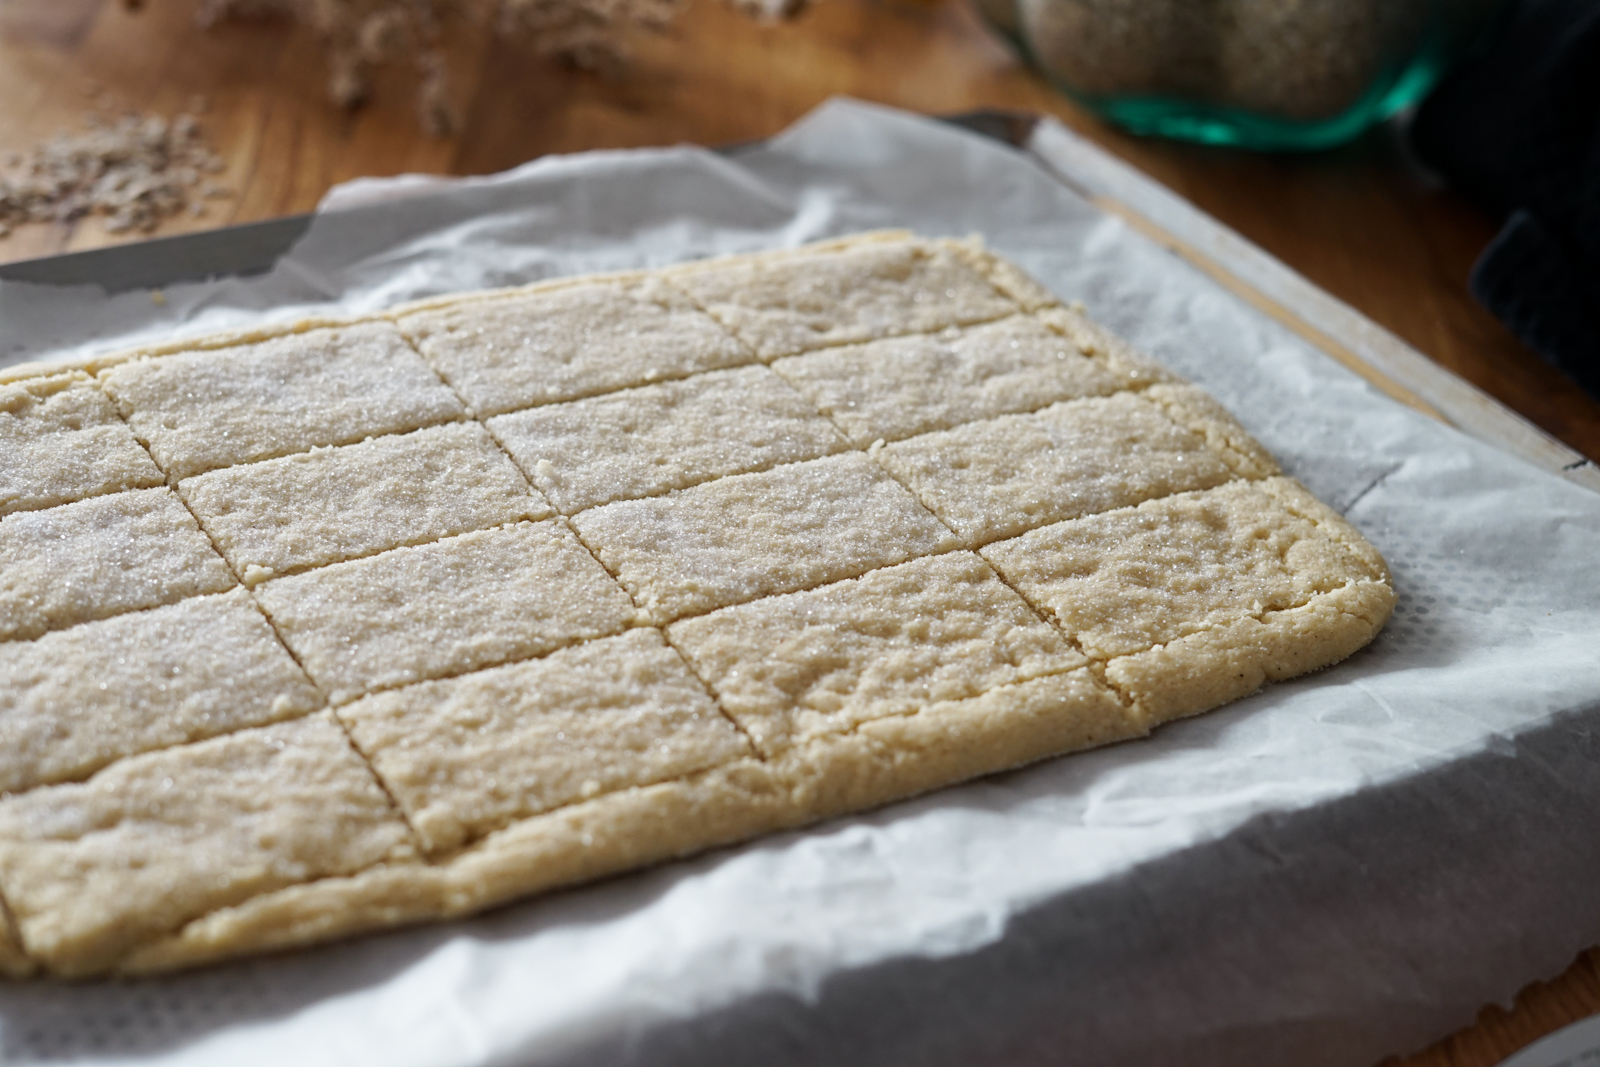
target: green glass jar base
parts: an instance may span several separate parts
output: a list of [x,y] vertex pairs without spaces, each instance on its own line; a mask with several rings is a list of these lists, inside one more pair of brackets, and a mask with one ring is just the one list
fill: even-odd
[[1069,87],[1062,87],[1069,95],[1101,117],[1136,134],[1269,151],[1312,151],[1330,148],[1353,140],[1369,127],[1420,101],[1434,86],[1446,66],[1441,50],[1426,47],[1404,70],[1379,81],[1354,106],[1331,118],[1310,121],[1276,118],[1257,113],[1156,96],[1095,97],[1075,92]]

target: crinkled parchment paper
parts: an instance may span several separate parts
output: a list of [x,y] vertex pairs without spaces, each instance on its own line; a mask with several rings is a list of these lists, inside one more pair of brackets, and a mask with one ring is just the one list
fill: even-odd
[[263,1065],[675,1064],[1369,1064],[1442,1035],[1600,939],[1600,499],[1396,405],[1179,261],[1074,196],[1021,153],[918,117],[837,101],[768,143],[727,157],[690,147],[548,158],[495,178],[456,183],[364,182],[335,192],[317,224],[270,276],[172,288],[159,308],[145,295],[0,284],[0,362],[323,309],[364,310],[427,294],[780,245],[885,225],[960,236],[972,232],[1227,404],[1291,471],[1360,527],[1391,561],[1402,604],[1385,633],[1350,661],[1136,741],[1043,764],[874,812],[526,903],[476,919],[139,983],[0,986],[0,1057],[3,1061]]

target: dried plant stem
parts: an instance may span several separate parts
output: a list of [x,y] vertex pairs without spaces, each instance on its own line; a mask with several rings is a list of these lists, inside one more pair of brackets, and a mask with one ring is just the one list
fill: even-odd
[[[330,100],[345,108],[357,106],[369,97],[374,71],[384,65],[411,66],[418,78],[418,114],[423,127],[439,137],[452,133],[458,123],[450,100],[449,71],[440,43],[444,26],[453,23],[485,26],[498,38],[518,43],[539,56],[557,58],[584,69],[613,74],[625,66],[635,34],[665,30],[679,13],[685,0],[200,0],[196,18],[206,27],[220,21],[280,17],[309,28],[322,40],[327,56]],[[736,6],[762,18],[786,18],[798,12],[808,0],[728,0]]]

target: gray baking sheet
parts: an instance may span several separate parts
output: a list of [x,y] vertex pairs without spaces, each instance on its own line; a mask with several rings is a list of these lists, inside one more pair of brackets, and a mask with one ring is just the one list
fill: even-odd
[[1386,632],[1351,660],[1134,742],[1037,765],[880,810],[517,905],[476,919],[141,982],[0,985],[0,1056],[6,1063],[452,1065],[501,1064],[1293,1064],[1366,1066],[1439,1037],[1600,939],[1600,733],[1600,498],[1405,409],[1063,186],[1019,151],[924,119],[855,102],[833,101],[773,140],[727,157],[692,147],[557,156],[490,179],[361,182],[337,191],[296,249],[267,276],[174,287],[161,296],[0,282],[0,363],[93,351],[143,338],[332,310],[364,311],[431,294],[783,245],[880,226],[986,238],[993,247],[1227,404],[1297,477],[1361,528],[1389,559],[1402,601]]

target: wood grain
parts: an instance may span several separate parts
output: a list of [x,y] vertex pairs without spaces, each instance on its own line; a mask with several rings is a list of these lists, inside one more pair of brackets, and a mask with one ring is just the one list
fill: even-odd
[[1476,1025],[1451,1036],[1409,1058],[1388,1060],[1380,1067],[1491,1067],[1546,1035],[1600,1011],[1600,949],[1592,949],[1580,955],[1565,973],[1551,981],[1534,983],[1518,994],[1511,1012],[1495,1006],[1483,1008]]
[[[205,97],[207,133],[226,161],[232,200],[211,202],[204,217],[174,219],[161,232],[174,233],[310,210],[331,184],[356,177],[413,171],[462,174],[495,171],[547,153],[690,142],[718,145],[770,136],[831,95],[846,94],[933,114],[996,107],[1051,114],[1167,184],[1316,282],[1591,458],[1600,458],[1600,407],[1522,346],[1472,301],[1464,286],[1468,270],[1495,228],[1494,222],[1414,170],[1390,133],[1378,131],[1344,149],[1313,156],[1263,156],[1137,139],[1104,127],[1026,70],[960,0],[824,0],[794,24],[762,26],[712,0],[694,0],[670,33],[641,40],[629,72],[611,81],[537,59],[469,30],[448,37],[462,127],[452,140],[433,140],[420,131],[406,77],[385,75],[372,104],[350,115],[327,105],[319,47],[309,34],[271,23],[196,29],[190,0],[153,0],[137,15],[113,0],[0,0],[0,150],[18,150],[78,121],[97,96],[116,105],[172,114]],[[1487,1008],[1476,1026],[1391,1067],[1486,1067],[1555,1028],[1600,1009],[1600,953],[1590,951],[1563,976],[1525,990],[1511,1013]],[[128,240],[89,220],[73,226],[33,225],[0,242],[0,262]]]

